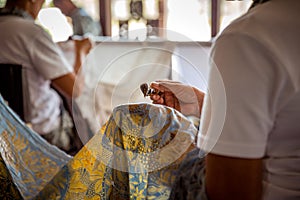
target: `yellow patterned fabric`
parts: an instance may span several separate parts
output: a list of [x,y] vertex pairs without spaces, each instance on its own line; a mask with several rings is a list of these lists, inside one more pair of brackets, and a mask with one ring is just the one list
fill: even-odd
[[[38,135],[26,126],[13,112],[5,103],[0,95],[0,149],[1,157],[11,176],[13,181],[21,195],[25,199],[31,199],[37,195],[60,170],[71,158],[57,148],[49,144]],[[3,165],[0,170],[4,170]],[[4,188],[0,189],[4,191]]]
[[4,161],[3,160],[1,154],[0,156],[0,189],[1,187],[0,198],[1,200],[12,199],[22,199],[22,197],[14,183],[10,174],[8,170]]
[[[168,199],[175,180],[178,175],[178,170],[185,156],[193,147],[197,130],[189,120],[178,112],[167,107],[150,104],[132,104],[116,107],[107,123],[83,148],[74,158],[68,156],[57,148],[49,144],[24,124],[7,106],[0,96],[0,151],[2,159],[0,163],[0,177],[3,181],[1,194],[10,194],[13,199],[117,199]],[[8,188],[6,192],[3,187]]]
[[119,106],[115,108],[108,122],[102,128],[69,163],[64,166],[60,171],[44,188],[35,199],[116,199],[120,200],[125,199],[169,199],[171,188],[178,173],[179,166],[186,153],[192,148],[191,146],[194,141],[197,130],[191,122],[178,112],[172,109],[161,106],[149,104],[131,104]]

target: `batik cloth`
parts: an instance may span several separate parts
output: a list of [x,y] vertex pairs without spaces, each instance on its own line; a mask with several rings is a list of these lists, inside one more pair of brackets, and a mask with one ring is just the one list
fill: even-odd
[[[185,166],[192,166],[197,157],[195,153],[194,143],[197,130],[191,121],[178,112],[170,108],[158,105],[148,104],[136,104],[122,105],[115,108],[109,120],[102,128],[83,148],[75,157],[69,157],[57,148],[49,144],[20,121],[4,103],[1,98],[0,150],[1,154],[15,185],[24,199],[143,199],[169,199],[172,188],[180,185],[186,173],[181,173],[189,169]],[[180,193],[174,195],[181,196],[185,194],[183,189]],[[186,182],[184,189],[188,189],[190,183]],[[192,156],[186,156],[190,152]]]
[[[60,170],[71,158],[71,157],[61,151],[56,147],[51,145],[40,136],[24,124],[5,103],[0,94],[0,150],[1,156],[9,172],[14,183],[18,189],[23,199],[31,199],[37,195]],[[0,187],[2,191],[4,188]],[[5,168],[1,168],[1,170]]]
[[3,160],[1,154],[0,157],[0,186],[1,190],[0,195],[0,199],[4,200],[11,199],[22,199],[22,197],[13,181],[11,176],[8,170],[4,161]]
[[112,115],[106,124],[91,140],[54,178],[39,195],[36,199],[43,199],[44,197],[60,199],[165,199],[170,197],[171,188],[175,180],[178,173],[178,169],[187,152],[193,149],[192,145],[194,141],[197,130],[191,122],[177,111],[166,107],[149,104],[132,104],[128,105],[123,105],[115,108]]

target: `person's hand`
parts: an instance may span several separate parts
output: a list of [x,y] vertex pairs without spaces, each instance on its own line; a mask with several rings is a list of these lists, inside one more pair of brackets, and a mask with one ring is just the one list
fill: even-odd
[[76,5],[71,1],[69,0],[53,0],[53,2],[54,6],[55,6],[60,9],[63,14],[67,16],[70,16],[73,11],[77,9]]
[[168,106],[173,108],[179,111],[183,114],[189,116],[187,115],[192,115],[200,118],[202,106],[203,105],[204,93],[194,87],[176,81],[166,80],[158,80],[150,84],[150,88],[151,88],[157,91],[155,94],[151,94],[150,97],[154,104],[159,104]]
[[75,44],[75,59],[74,70],[77,75],[80,69],[84,59],[89,52],[93,46],[93,45],[92,41],[88,38],[84,38],[80,37],[81,38],[72,38]]
[[83,55],[87,55],[93,46],[93,44],[91,40],[89,39],[91,38],[77,37],[73,37],[72,39],[74,40],[75,44],[75,48],[76,52],[82,55],[83,53]]

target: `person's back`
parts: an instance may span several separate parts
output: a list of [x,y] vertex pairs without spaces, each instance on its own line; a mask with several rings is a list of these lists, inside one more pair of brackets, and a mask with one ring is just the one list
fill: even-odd
[[68,99],[79,95],[81,91],[81,85],[82,77],[75,86],[76,73],[80,70],[82,60],[89,51],[92,45],[89,39],[85,38],[81,40],[74,40],[75,48],[74,54],[76,58],[73,67],[69,64],[56,44],[54,44],[49,34],[34,22],[45,0],[37,0],[33,1],[27,0],[7,0],[5,8],[0,9],[0,26],[1,30],[0,35],[2,39],[0,42],[0,63],[12,64],[16,64],[20,65],[24,68],[22,76],[25,121],[30,123],[33,129],[45,138],[49,142],[68,152],[77,147],[73,144],[76,133],[69,115],[64,108],[58,93],[51,88],[53,87]]
[[271,0],[254,7],[245,15],[234,22],[220,35],[215,44],[213,52],[213,58],[222,76],[226,92],[227,104],[226,119],[222,133],[211,153],[224,156],[254,159],[263,157],[263,198],[272,200],[277,199],[300,199],[300,125],[299,121],[300,117],[300,58],[299,54],[300,50],[300,0]]
[[[26,102],[25,105],[25,120],[32,123],[33,129],[42,134],[47,133],[59,126],[59,119],[60,111],[59,107],[60,103],[60,99],[56,92],[50,87],[50,80],[62,74],[68,73],[74,71],[64,58],[58,55],[62,55],[54,45],[49,36],[42,28],[35,24],[33,20],[27,20],[22,17],[14,15],[0,16],[0,26],[3,31],[0,32],[0,47],[1,51],[0,62],[5,63],[21,64],[24,69],[24,80],[23,84],[26,84],[24,93]],[[43,51],[46,47],[47,57],[43,56]],[[62,66],[69,66],[69,68],[65,68]]]
[[[246,14],[229,25],[216,40],[211,53],[212,63],[207,92],[205,96],[202,110],[196,109],[202,106],[203,93],[195,88],[178,82],[158,81],[151,83],[150,88],[160,91],[150,96],[153,103],[166,105],[179,110],[184,114],[192,110],[201,115],[200,131],[198,135],[198,147],[206,151],[205,160],[205,194],[212,200],[234,199],[252,200],[262,199],[267,200],[300,199],[300,122],[300,70],[299,66],[300,58],[299,54],[300,50],[300,0],[255,0],[256,6],[252,7]],[[200,196],[204,193],[202,189],[198,188]],[[201,173],[197,171],[197,176],[203,178]]]
[[[264,183],[266,184],[264,195],[264,199],[300,199],[300,125],[299,121],[300,117],[300,66],[299,68],[300,59],[299,55],[300,49],[300,22],[299,18],[300,2],[296,0],[274,0],[274,4],[270,3],[269,9],[267,3],[261,6],[262,8],[257,7],[257,11],[253,10],[261,15],[262,26],[261,30],[266,31],[265,36],[261,38],[262,42],[267,46],[274,61],[274,69],[278,70],[274,79],[273,87],[278,89],[271,91],[274,99],[269,99],[273,102],[268,106],[273,106],[273,126],[268,136],[268,140],[266,148],[264,163],[265,169]],[[266,12],[258,10],[263,8],[263,6],[267,6],[265,10],[271,10],[269,17]]]

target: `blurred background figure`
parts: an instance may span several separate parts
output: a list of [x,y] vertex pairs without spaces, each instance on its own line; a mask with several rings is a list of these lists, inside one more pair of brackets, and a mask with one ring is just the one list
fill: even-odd
[[71,0],[53,0],[53,4],[61,10],[63,14],[71,18],[72,20],[73,30],[73,34],[82,36],[88,34],[90,34],[96,36],[102,36],[102,28],[99,23],[93,20],[90,15],[88,15],[86,11],[82,8],[78,8]]
[[1,39],[0,44],[1,50],[0,63],[11,64],[16,64],[22,66],[22,84],[24,96],[24,105],[25,121],[31,124],[33,129],[51,144],[55,145],[66,152],[72,154],[76,153],[81,147],[77,134],[71,119],[62,102],[60,95],[70,99],[77,96],[81,93],[81,79],[77,79],[79,83],[75,85],[76,76],[81,67],[82,61],[92,47],[91,41],[87,38],[74,41],[74,54],[76,58],[73,66],[67,61],[62,52],[43,28],[35,23],[35,21],[44,3],[44,0],[7,0],[5,7],[0,10],[0,25],[1,29],[0,34]]

